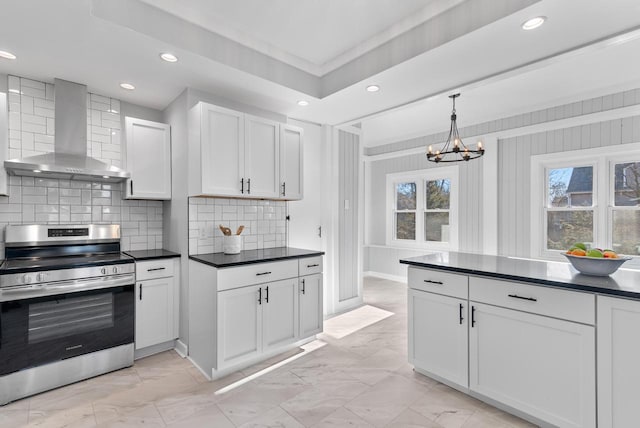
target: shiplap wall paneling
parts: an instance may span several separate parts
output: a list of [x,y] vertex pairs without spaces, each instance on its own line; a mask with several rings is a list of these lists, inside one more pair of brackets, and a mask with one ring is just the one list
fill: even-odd
[[[531,202],[529,197],[531,190],[531,155],[567,152],[578,152],[583,149],[620,145],[640,142],[640,116],[633,117],[613,120],[499,140],[499,225],[499,254],[520,257],[530,257],[531,222]],[[603,97],[604,108],[611,103],[621,103],[621,97]],[[558,154],[566,157],[571,155]]]
[[340,164],[339,185],[339,197],[341,214],[339,224],[339,302],[358,297],[358,253],[360,244],[358,236],[358,209],[358,195],[360,159],[360,147],[359,136],[343,131],[339,131]]

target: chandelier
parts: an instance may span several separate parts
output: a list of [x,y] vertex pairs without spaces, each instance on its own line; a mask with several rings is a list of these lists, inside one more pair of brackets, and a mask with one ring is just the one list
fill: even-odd
[[457,120],[455,105],[455,99],[461,95],[459,93],[448,96],[452,99],[453,105],[451,120],[450,131],[447,140],[443,147],[439,150],[434,151],[432,145],[428,146],[427,159],[432,162],[441,163],[467,161],[478,158],[484,155],[484,149],[481,142],[478,142],[475,150],[467,148],[460,138],[456,120]]

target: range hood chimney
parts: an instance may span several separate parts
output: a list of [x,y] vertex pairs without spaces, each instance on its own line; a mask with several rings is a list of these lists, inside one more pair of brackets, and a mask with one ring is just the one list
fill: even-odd
[[3,163],[9,175],[107,182],[120,182],[130,177],[129,173],[120,169],[93,158],[87,156],[87,87],[83,85],[55,78],[55,129],[54,152],[17,159],[7,160]]

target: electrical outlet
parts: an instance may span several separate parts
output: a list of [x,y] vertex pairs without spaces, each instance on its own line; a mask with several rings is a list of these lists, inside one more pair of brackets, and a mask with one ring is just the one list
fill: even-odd
[[204,225],[199,227],[199,238],[202,239],[207,239],[206,227]]

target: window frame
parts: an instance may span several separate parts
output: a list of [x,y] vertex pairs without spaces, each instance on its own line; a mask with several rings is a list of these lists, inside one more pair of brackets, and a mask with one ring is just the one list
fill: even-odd
[[[387,174],[386,179],[387,196],[386,201],[386,245],[401,248],[456,251],[458,248],[458,233],[459,193],[458,180],[459,166],[444,166],[418,170]],[[412,210],[397,210],[395,189],[398,183],[416,182],[416,240],[397,239],[395,235],[396,229],[396,212],[412,212]],[[449,211],[449,242],[425,241],[424,217],[426,212],[442,212]],[[426,210],[426,182],[446,179],[450,181],[449,210],[435,209]]]
[[[593,238],[594,244],[611,248],[613,236],[613,210],[628,209],[640,211],[640,207],[631,207],[615,206],[615,163],[640,162],[640,143],[608,146],[598,148],[581,150],[580,152],[570,151],[531,156],[531,250],[530,254],[534,258],[561,261],[567,261],[562,255],[562,250],[547,250],[547,240],[548,186],[547,173],[549,169],[586,166],[593,166],[593,195],[592,206],[584,208],[578,207],[572,208],[567,211],[593,210],[593,221],[594,225]],[[640,268],[640,256],[634,256],[634,259],[627,262],[624,267],[631,268]]]

